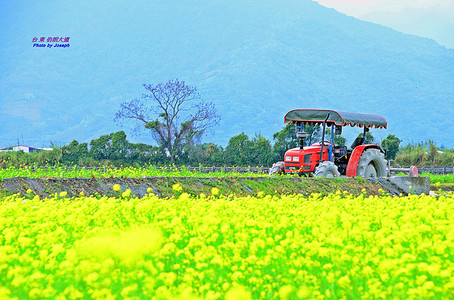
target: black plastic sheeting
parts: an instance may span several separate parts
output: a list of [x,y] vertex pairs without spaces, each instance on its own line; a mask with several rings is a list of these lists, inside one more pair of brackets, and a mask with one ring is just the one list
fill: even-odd
[[304,124],[317,125],[323,123],[327,115],[330,114],[327,123],[329,124],[333,123],[337,126],[352,126],[365,127],[369,128],[373,127],[378,128],[387,128],[387,122],[382,116],[375,114],[361,113],[345,112],[329,110],[303,109],[296,109],[288,112],[284,118],[284,122],[293,124],[301,122]]

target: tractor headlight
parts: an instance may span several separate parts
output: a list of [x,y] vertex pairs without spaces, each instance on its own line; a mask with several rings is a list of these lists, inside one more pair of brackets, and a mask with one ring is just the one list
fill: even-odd
[[285,161],[290,162],[292,161],[292,157],[290,156],[286,156],[285,159]]
[[294,156],[293,158],[293,162],[299,162],[299,156]]

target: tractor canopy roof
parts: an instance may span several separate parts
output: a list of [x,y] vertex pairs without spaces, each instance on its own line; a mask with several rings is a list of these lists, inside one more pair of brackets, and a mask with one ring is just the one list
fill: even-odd
[[345,112],[330,110],[308,109],[296,109],[288,112],[284,118],[284,122],[294,124],[301,122],[304,124],[315,125],[323,124],[326,117],[329,113],[329,117],[326,123],[333,123],[338,126],[353,126],[372,128],[370,127],[381,128],[387,128],[387,122],[382,116],[375,114],[361,113]]

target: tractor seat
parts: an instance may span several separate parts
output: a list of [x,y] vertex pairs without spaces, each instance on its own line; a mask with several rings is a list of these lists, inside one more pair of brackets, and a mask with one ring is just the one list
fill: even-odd
[[362,144],[362,142],[363,138],[361,137],[357,137],[354,141],[351,146],[351,149],[353,149]]

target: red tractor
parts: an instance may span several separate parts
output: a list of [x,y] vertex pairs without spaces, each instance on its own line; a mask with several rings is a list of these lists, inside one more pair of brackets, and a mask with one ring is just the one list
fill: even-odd
[[[274,167],[283,171],[287,174],[293,174],[306,175],[320,177],[337,177],[341,175],[351,176],[361,176],[367,178],[387,177],[387,163],[384,157],[384,151],[376,144],[364,144],[366,133],[371,128],[387,128],[387,121],[381,115],[371,114],[344,112],[329,110],[303,109],[296,109],[290,111],[285,115],[284,122],[296,125],[297,130],[296,134],[300,141],[300,146],[289,150],[285,153],[284,161]],[[355,140],[350,149],[345,146],[336,146],[334,142],[334,134],[341,134],[343,126],[361,127],[365,129],[362,137]],[[310,146],[304,146],[304,139],[309,135],[303,131],[303,126],[308,124],[312,126],[317,125],[323,125],[321,143],[315,143]],[[325,130],[326,126],[331,127],[331,136],[328,142],[325,139]]]

